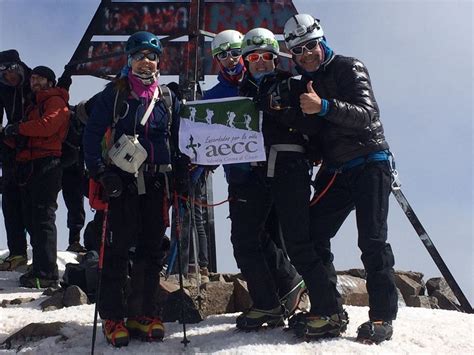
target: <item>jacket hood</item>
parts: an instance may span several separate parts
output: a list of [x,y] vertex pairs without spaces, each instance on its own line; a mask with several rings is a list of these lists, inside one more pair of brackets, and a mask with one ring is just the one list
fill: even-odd
[[54,96],[59,96],[63,98],[66,103],[69,101],[69,95],[67,91],[65,89],[57,87],[55,87],[48,89],[39,91],[36,95],[36,102],[39,104],[45,101],[51,97]]

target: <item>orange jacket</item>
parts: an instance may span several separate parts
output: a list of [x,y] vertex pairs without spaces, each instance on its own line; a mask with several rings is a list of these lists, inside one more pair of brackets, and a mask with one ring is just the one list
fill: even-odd
[[62,142],[66,139],[70,115],[67,102],[69,98],[68,92],[61,88],[55,87],[45,90],[39,91],[36,95],[36,104],[29,107],[28,112],[27,120],[19,124],[19,134],[29,138],[26,147],[17,153],[16,161],[25,161],[52,156],[61,157]]

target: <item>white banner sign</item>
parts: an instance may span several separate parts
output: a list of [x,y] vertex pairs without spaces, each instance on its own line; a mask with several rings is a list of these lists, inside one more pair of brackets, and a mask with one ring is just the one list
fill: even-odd
[[191,158],[191,163],[199,165],[215,165],[261,161],[266,160],[262,131],[262,112],[257,110],[252,99],[243,97],[230,98],[187,102],[183,107],[180,114],[179,147],[182,152]]

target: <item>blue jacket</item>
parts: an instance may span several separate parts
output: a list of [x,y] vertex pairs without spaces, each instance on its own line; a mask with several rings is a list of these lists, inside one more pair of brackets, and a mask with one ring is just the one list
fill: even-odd
[[[178,146],[179,114],[180,104],[172,92],[173,101],[171,126],[168,130],[169,117],[164,103],[160,101],[156,104],[145,126],[140,125],[140,121],[149,104],[149,100],[143,98],[137,99],[130,95],[127,100],[129,107],[127,114],[117,122],[114,137],[114,142],[120,138],[122,134],[133,135],[135,129],[140,143],[148,152],[147,163],[154,164],[173,164],[179,155]],[[96,99],[92,111],[85,128],[83,142],[85,163],[92,176],[105,166],[102,154],[102,140],[108,128],[112,125],[115,99],[117,90],[116,83],[109,83]],[[169,147],[176,147],[175,150]]]
[[218,78],[219,83],[217,84],[209,90],[205,91],[205,92],[202,98],[203,100],[223,98],[232,97],[238,96],[239,92],[239,88],[228,81],[219,73]]

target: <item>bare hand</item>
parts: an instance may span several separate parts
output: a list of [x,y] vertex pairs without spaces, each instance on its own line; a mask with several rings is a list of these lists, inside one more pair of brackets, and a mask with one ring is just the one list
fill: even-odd
[[322,107],[321,104],[321,99],[317,93],[314,90],[312,86],[312,81],[307,82],[307,93],[300,94],[300,106],[303,113],[308,114],[315,114],[320,112]]

